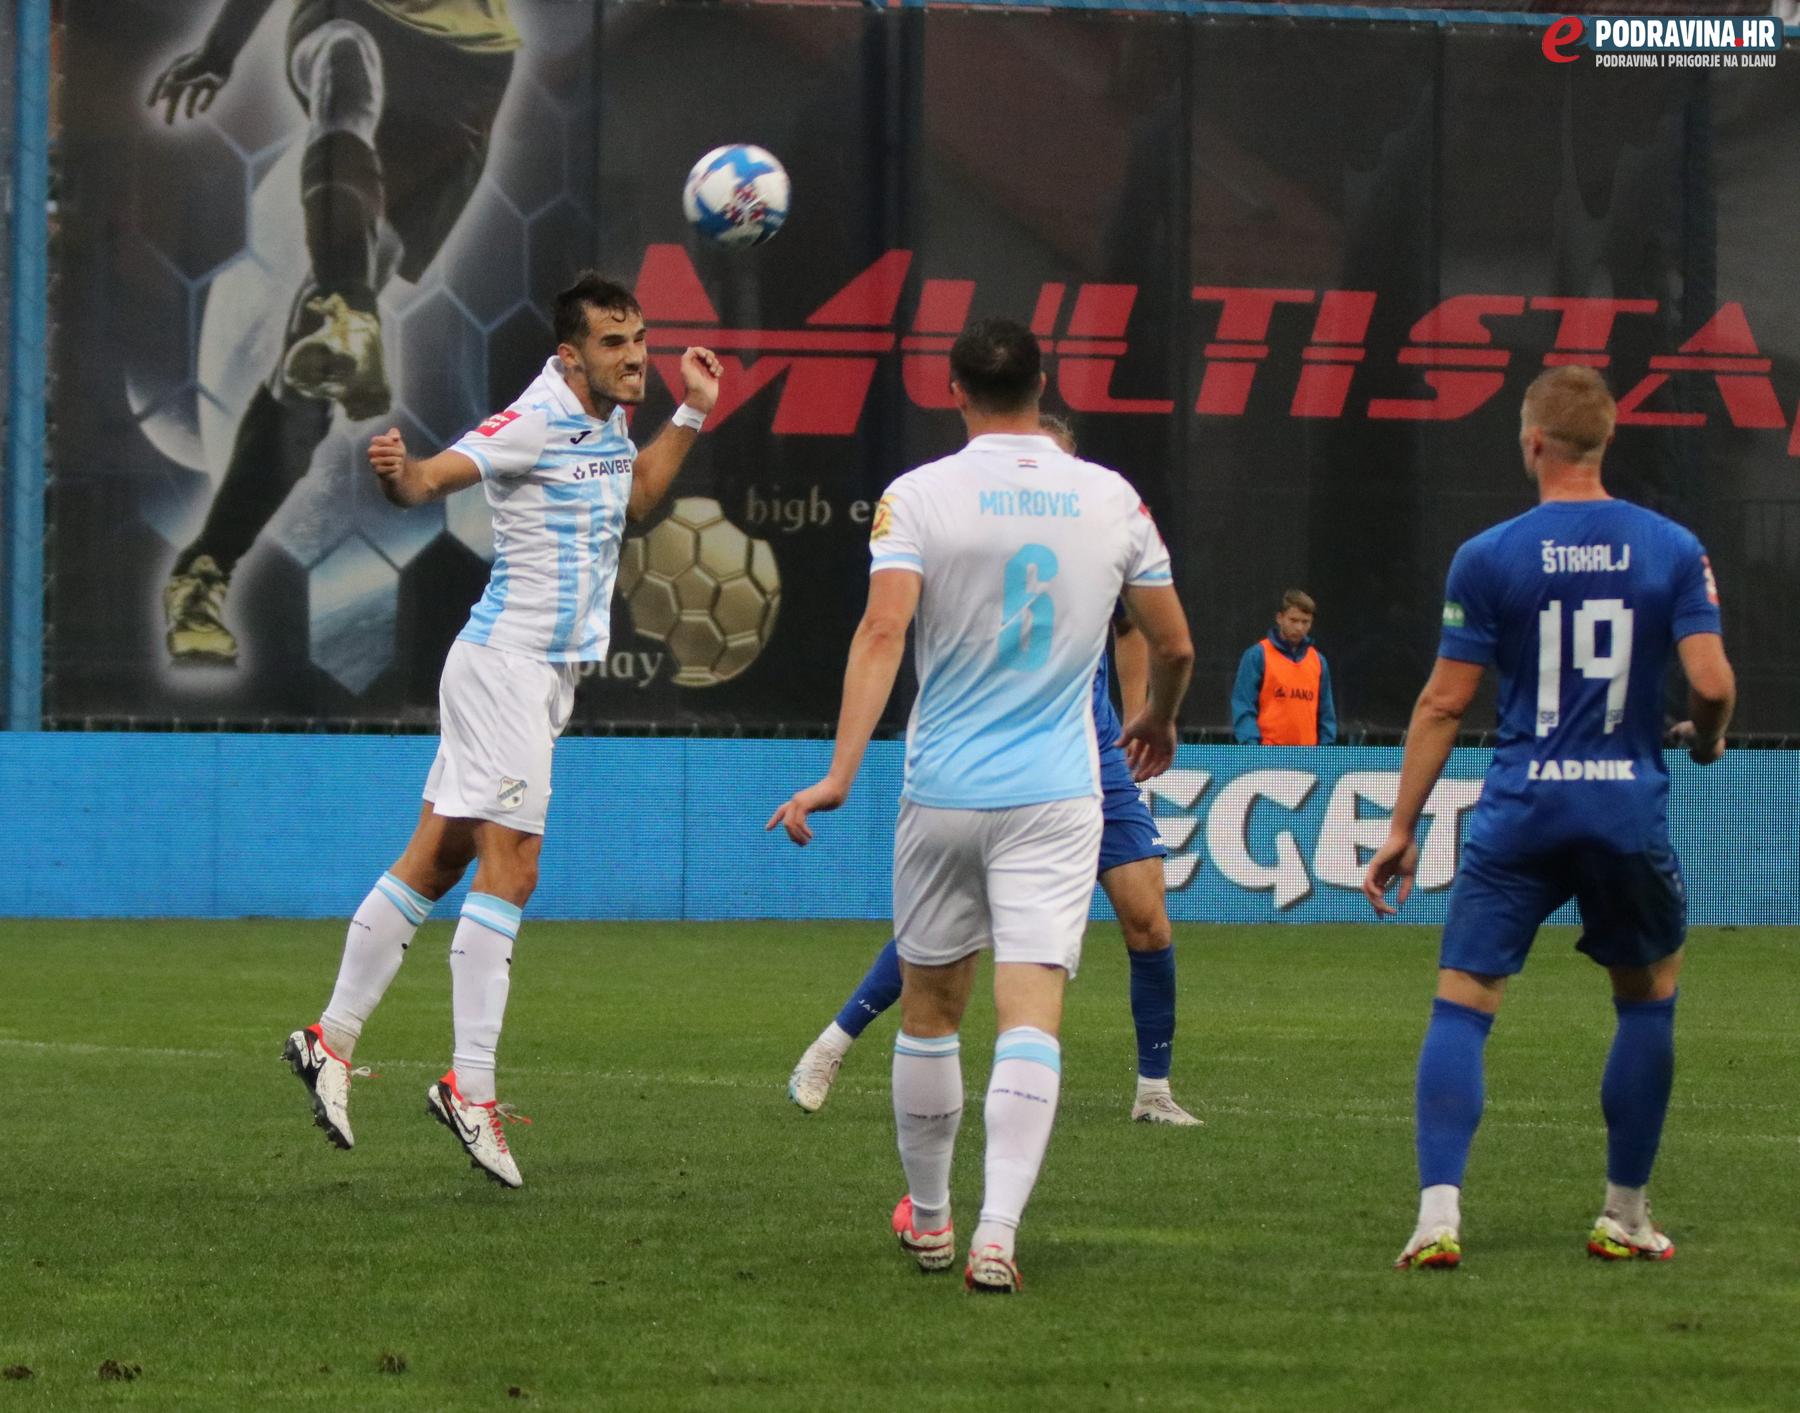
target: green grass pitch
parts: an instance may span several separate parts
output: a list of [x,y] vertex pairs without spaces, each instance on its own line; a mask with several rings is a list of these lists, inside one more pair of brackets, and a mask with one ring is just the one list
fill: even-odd
[[[1683,983],[1677,1088],[1654,1189],[1658,1215],[1680,1247],[1673,1263],[1603,1264],[1582,1252],[1604,1178],[1597,1084],[1612,1025],[1602,976],[1551,931],[1511,995],[1488,1048],[1489,1107],[1468,1174],[1462,1270],[1401,1275],[1388,1269],[1412,1219],[1411,1075],[1432,982],[1434,934],[1408,927],[1179,928],[1182,997],[1174,1089],[1208,1126],[1170,1131],[1127,1122],[1134,1065],[1123,951],[1112,927],[1095,925],[1066,1019],[1063,1109],[1019,1245],[1026,1292],[1010,1301],[965,1296],[958,1275],[923,1277],[895,1249],[886,1220],[902,1188],[886,1091],[893,1016],[864,1036],[823,1113],[805,1117],[785,1100],[785,1074],[885,937],[880,925],[528,925],[517,954],[500,1089],[537,1123],[512,1131],[527,1187],[509,1194],[477,1178],[422,1101],[449,1054],[447,922],[428,924],[356,1057],[380,1072],[354,1090],[355,1152],[329,1149],[278,1054],[287,1031],[316,1017],[334,974],[342,926],[318,923],[8,923],[1,924],[0,1068],[11,1103],[0,1208],[0,1408],[317,1409],[1314,1409],[1593,1410],[1793,1408],[1800,1377],[1800,1271],[1795,1225],[1800,1069],[1793,1000],[1800,934],[1780,930],[1697,931]],[[979,991],[962,1049],[970,1096],[953,1188],[965,1237],[976,1211],[993,1008]]]

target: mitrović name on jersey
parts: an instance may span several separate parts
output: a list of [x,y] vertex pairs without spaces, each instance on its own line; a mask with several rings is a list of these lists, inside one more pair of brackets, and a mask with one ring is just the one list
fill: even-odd
[[1069,492],[993,490],[980,492],[978,512],[984,515],[1050,518],[1075,518],[1081,515],[1079,492]]

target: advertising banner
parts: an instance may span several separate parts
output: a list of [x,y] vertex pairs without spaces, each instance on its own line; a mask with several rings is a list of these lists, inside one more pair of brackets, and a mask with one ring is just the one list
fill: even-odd
[[[0,733],[0,827],[16,844],[14,866],[0,877],[0,916],[346,917],[406,842],[437,743],[427,736],[134,733]],[[567,740],[557,747],[555,789],[531,919],[886,918],[891,914],[891,860],[904,752],[898,742],[874,742],[848,805],[814,820],[815,842],[803,850],[763,828],[774,808],[828,767],[829,742],[787,740]],[[1314,749],[1188,746],[1146,792],[1163,841],[1169,916],[1178,923],[1372,922],[1359,882],[1370,853],[1385,835],[1402,755],[1396,748]],[[1691,921],[1701,924],[1800,926],[1800,842],[1792,826],[1800,796],[1800,754],[1743,750],[1704,770],[1671,753],[1671,836],[1685,868]],[[1442,923],[1488,752],[1457,750],[1421,823],[1418,883],[1401,921]],[[434,912],[452,919],[463,895],[460,886]],[[1111,916],[1097,889],[1093,916]]]
[[[1291,587],[1311,592],[1344,733],[1400,730],[1434,653],[1443,574],[1460,541],[1531,503],[1515,443],[1522,388],[1546,365],[1601,367],[1621,402],[1609,484],[1695,528],[1716,565],[1748,731],[1800,731],[1800,646],[1785,617],[1800,570],[1800,312],[1788,287],[1800,257],[1800,86],[1777,70],[1608,69],[1553,61],[1538,30],[1089,13],[438,0],[66,0],[64,21],[46,710],[53,724],[431,725],[441,661],[490,573],[493,532],[480,488],[404,512],[384,502],[364,461],[369,436],[395,426],[417,454],[436,451],[514,399],[552,354],[549,300],[585,264],[633,284],[649,322],[649,394],[631,424],[645,442],[671,411],[681,349],[703,342],[725,362],[723,396],[670,498],[624,553],[608,651],[583,668],[574,732],[809,734],[834,718],[844,650],[863,602],[871,510],[891,478],[961,441],[947,389],[949,343],[972,318],[1002,314],[1031,324],[1050,353],[1048,405],[1071,415],[1083,452],[1133,480],[1168,538],[1200,654],[1184,725],[1225,727],[1234,668]],[[732,140],[767,146],[793,176],[791,219],[768,245],[728,250],[689,231],[678,197],[695,158]]]

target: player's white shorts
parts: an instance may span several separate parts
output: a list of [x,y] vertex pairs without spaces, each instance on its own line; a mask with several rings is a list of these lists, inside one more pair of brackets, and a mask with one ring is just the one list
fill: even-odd
[[570,719],[579,664],[545,661],[457,639],[449,651],[440,681],[441,741],[422,794],[440,817],[486,819],[526,833],[543,834],[551,790],[551,765],[554,743]]
[[1102,827],[1101,801],[1090,796],[997,810],[940,809],[902,801],[895,839],[893,898],[898,953],[915,965],[944,965],[991,946],[996,962],[1043,963],[1077,971],[1095,878]]

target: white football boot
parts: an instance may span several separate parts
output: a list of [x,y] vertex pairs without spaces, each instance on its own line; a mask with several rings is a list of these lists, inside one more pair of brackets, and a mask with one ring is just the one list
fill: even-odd
[[965,1288],[974,1293],[1001,1294],[1014,1294],[1022,1291],[1022,1281],[1015,1261],[1007,1256],[1001,1247],[991,1244],[970,1251],[965,1272]]
[[516,1189],[522,1186],[522,1177],[509,1149],[503,1129],[504,1121],[531,1122],[508,1107],[492,1102],[477,1104],[464,1100],[457,1088],[453,1069],[428,1088],[427,1096],[428,1112],[455,1135],[475,1167],[503,1186]]
[[791,1074],[788,1085],[788,1094],[792,1102],[808,1113],[817,1112],[825,1104],[842,1062],[844,1053],[832,1050],[817,1039],[802,1055]]
[[1644,1222],[1638,1228],[1629,1228],[1612,1215],[1603,1213],[1597,1220],[1587,1242],[1589,1255],[1606,1260],[1644,1259],[1658,1261],[1671,1260],[1675,1254],[1675,1244],[1659,1229],[1650,1224],[1647,1209]]
[[1175,1126],[1203,1126],[1204,1122],[1181,1107],[1173,1098],[1166,1080],[1160,1083],[1140,1081],[1130,1116],[1132,1121]]
[[311,1092],[315,1123],[334,1146],[344,1150],[352,1149],[354,1140],[347,1113],[348,1094],[353,1073],[368,1075],[366,1067],[353,1072],[348,1064],[325,1045],[320,1025],[315,1024],[290,1034],[284,1048],[284,1057],[294,1073]]

